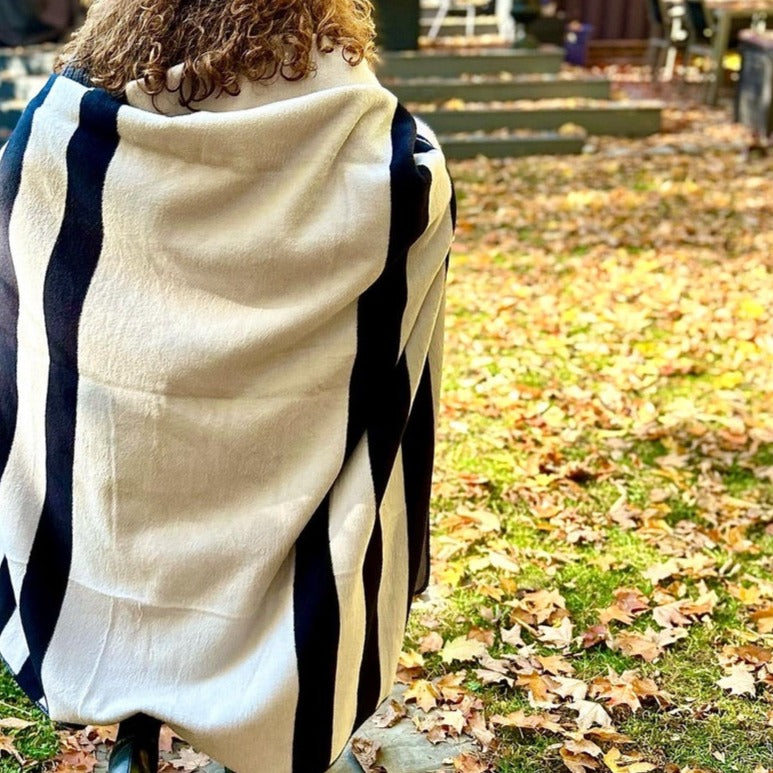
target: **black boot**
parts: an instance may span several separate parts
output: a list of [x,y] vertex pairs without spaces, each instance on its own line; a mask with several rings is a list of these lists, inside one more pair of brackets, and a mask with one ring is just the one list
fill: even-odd
[[157,720],[142,714],[137,714],[120,723],[117,741],[111,752],[108,769],[108,773],[157,773],[159,757],[159,738],[161,722]]

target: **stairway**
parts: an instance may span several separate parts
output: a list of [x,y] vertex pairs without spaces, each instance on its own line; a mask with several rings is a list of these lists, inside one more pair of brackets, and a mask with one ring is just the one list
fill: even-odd
[[660,103],[613,100],[611,85],[607,79],[585,74],[581,69],[564,67],[562,48],[544,47],[536,50],[496,49],[488,48],[384,53],[379,72],[380,79],[405,105],[429,124],[438,135],[447,156],[453,159],[471,158],[476,156],[503,157],[543,154],[573,154],[582,152],[588,135],[646,136],[660,132],[662,107]]
[[42,88],[52,70],[57,53],[57,47],[49,45],[12,49],[0,49],[0,145],[6,140],[18,121],[26,105]]
[[[562,49],[547,47],[536,50],[493,49],[429,50],[417,52],[394,52],[383,54],[378,76],[413,112],[425,120],[439,136],[448,158],[460,159],[478,156],[503,157],[543,154],[570,154],[582,152],[588,133],[634,137],[657,133],[661,125],[661,104],[612,100],[611,85],[607,79],[585,75],[581,70],[564,68]],[[56,48],[49,46],[0,51],[0,144],[10,134],[27,102],[42,88],[54,63]]]

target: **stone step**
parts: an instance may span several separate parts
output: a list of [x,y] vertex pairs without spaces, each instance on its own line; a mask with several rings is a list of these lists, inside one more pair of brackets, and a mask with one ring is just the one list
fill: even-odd
[[385,81],[385,85],[403,102],[443,103],[454,98],[465,102],[490,102],[560,98],[583,98],[609,100],[611,96],[611,82],[604,78],[585,77],[572,79],[553,75],[539,76],[517,76],[510,79],[422,79]]
[[27,75],[13,76],[11,72],[7,71],[0,73],[0,101],[17,100],[29,101],[41,90],[47,81],[48,75]]
[[447,158],[451,160],[463,160],[484,156],[490,158],[506,158],[539,155],[574,155],[582,153],[585,143],[585,137],[573,135],[566,136],[555,132],[540,132],[532,134],[512,134],[492,135],[478,134],[467,136],[452,135],[446,136],[442,135],[438,138]]
[[48,74],[52,71],[59,49],[55,46],[35,46],[16,48],[0,48],[0,71],[9,71],[17,75],[23,74],[38,75]]
[[9,134],[14,128],[20,119],[27,102],[17,100],[0,102],[0,136],[3,134]]
[[[444,25],[439,32],[436,41],[440,41],[446,38],[458,38],[467,37],[466,30],[466,26],[462,23],[457,23],[452,25]],[[499,37],[499,28],[497,24],[476,24],[473,33],[476,37]],[[427,36],[430,29],[430,24],[421,24],[421,36]]]
[[462,75],[496,74],[502,72],[514,74],[558,74],[565,54],[561,48],[549,46],[532,50],[498,49],[453,53],[428,50],[417,52],[384,52],[379,69],[379,76],[383,78],[401,78],[444,77],[457,78]]
[[601,101],[589,101],[588,104],[572,106],[543,104],[536,102],[494,109],[483,106],[458,110],[442,110],[423,112],[420,106],[408,106],[439,134],[448,134],[481,131],[492,132],[504,129],[554,131],[569,123],[584,128],[590,135],[607,135],[627,137],[643,137],[658,133],[661,127],[663,105],[659,103],[620,103]]

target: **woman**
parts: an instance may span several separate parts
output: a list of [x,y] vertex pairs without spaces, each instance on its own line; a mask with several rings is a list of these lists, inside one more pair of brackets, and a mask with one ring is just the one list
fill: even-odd
[[30,105],[0,160],[0,639],[0,651],[26,692],[60,722],[123,725],[112,767],[154,766],[153,734],[162,720],[197,747],[236,771],[315,773],[328,769],[356,727],[390,691],[411,597],[427,580],[427,517],[440,360],[446,258],[452,234],[452,189],[438,145],[371,73],[373,28],[368,0],[99,0],[42,93]]

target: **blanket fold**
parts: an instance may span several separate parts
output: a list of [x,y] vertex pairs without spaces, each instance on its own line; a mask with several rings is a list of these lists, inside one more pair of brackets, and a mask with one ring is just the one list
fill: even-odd
[[352,732],[391,690],[410,600],[428,577],[428,511],[441,357],[445,276],[452,231],[452,187],[438,143],[378,82],[365,63],[352,69],[336,52],[320,56],[316,77],[295,83],[246,84],[240,97],[214,97],[192,114],[164,97],[153,103],[133,84],[125,101],[56,74],[28,108],[0,157],[0,653],[28,695],[59,721],[107,725],[139,711],[164,720],[200,750],[238,772],[317,773],[330,767]]

